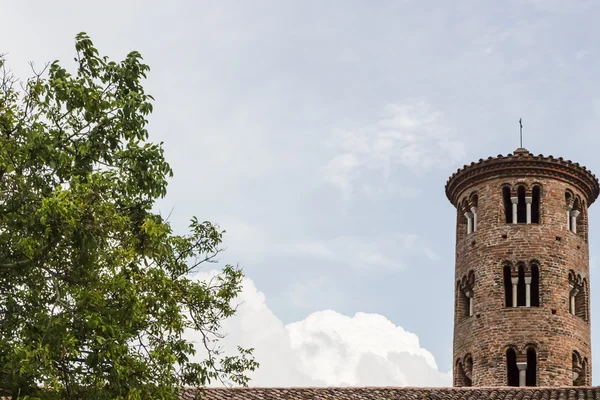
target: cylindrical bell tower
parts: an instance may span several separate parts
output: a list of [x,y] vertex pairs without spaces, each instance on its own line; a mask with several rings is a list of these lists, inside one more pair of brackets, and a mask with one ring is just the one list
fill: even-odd
[[591,385],[591,358],[589,290],[588,208],[598,196],[600,189],[598,179],[583,166],[563,159],[530,154],[526,149],[519,148],[512,154],[488,158],[464,167],[451,176],[446,185],[446,195],[457,210],[453,363],[454,386],[552,386]]

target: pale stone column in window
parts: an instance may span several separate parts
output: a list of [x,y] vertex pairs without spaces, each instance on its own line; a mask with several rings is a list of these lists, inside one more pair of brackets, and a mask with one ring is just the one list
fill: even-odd
[[513,307],[517,307],[517,292],[518,276],[516,277],[512,276],[514,277],[511,277],[512,289],[512,305]]
[[477,207],[471,207],[471,211],[473,216],[473,231],[474,233],[477,229]]
[[576,314],[575,305],[575,301],[577,293],[578,295],[579,290],[578,288],[571,286],[570,299],[570,304],[571,312],[574,316]]
[[472,222],[473,214],[470,212],[465,212],[465,214],[464,214],[467,219],[467,234],[470,234],[472,231]]
[[522,387],[526,386],[526,377],[527,363],[524,361],[520,361],[522,362],[517,362],[517,367],[519,371],[519,386]]
[[530,276],[526,276],[524,279],[526,287],[526,306],[529,307],[531,306],[531,285],[532,277]]
[[580,212],[581,211],[576,210],[574,210],[570,212],[571,218],[571,231],[572,229],[573,233],[577,233],[576,222],[576,218],[579,216]]
[[517,224],[517,211],[518,197],[511,197],[512,207],[512,214],[513,224]]
[[473,294],[472,290],[468,289],[466,289],[465,292],[466,297],[469,299],[469,316],[472,316],[473,314]]
[[573,291],[574,287],[571,283],[569,286],[569,313],[573,314],[574,305]]
[[532,197],[525,197],[526,207],[526,222],[527,224],[531,224],[531,215],[532,201]]

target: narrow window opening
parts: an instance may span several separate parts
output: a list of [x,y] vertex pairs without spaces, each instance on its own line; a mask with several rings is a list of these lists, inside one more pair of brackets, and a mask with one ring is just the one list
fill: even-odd
[[513,298],[512,291],[511,270],[510,266],[506,265],[503,270],[504,275],[505,301],[506,307],[511,307],[513,306],[512,301],[512,296]]
[[579,362],[577,353],[573,351],[572,358],[572,372],[573,386],[580,386],[580,376],[581,370]]
[[469,235],[472,231],[473,227],[473,216],[469,209],[468,203],[466,199],[464,199],[461,204],[460,210],[459,212],[463,215],[460,217],[462,221],[460,222],[464,224],[465,233]]
[[512,204],[511,199],[510,188],[506,186],[502,188],[504,189],[503,190],[504,211],[505,215],[506,223],[512,223]]
[[530,347],[527,351],[527,358],[526,381],[526,386],[536,386],[537,364],[537,360],[536,353],[535,349]]
[[460,387],[467,387],[472,385],[471,379],[467,376],[466,370],[461,361],[457,360],[455,371],[455,386]]
[[467,377],[465,377],[465,382],[464,387],[471,387],[472,385],[472,380]]
[[531,293],[530,291],[531,297],[531,307],[539,307],[539,267],[534,263],[531,267]]
[[474,289],[475,277],[473,271],[470,271],[467,275],[463,277],[461,281],[457,282],[458,299],[457,310],[458,315],[461,320],[465,318],[473,315],[474,299]]
[[532,196],[532,200],[531,219],[531,223],[538,224],[539,224],[540,210],[540,188],[539,186],[535,186],[533,187]]
[[468,229],[468,221],[466,215],[465,216],[466,211],[464,206],[464,202],[458,207],[457,208],[457,219],[458,227],[457,231],[462,235],[467,233]]
[[571,221],[571,212],[573,204],[572,203],[572,196],[570,192],[565,192],[565,196],[567,221],[567,226],[568,230],[572,230]]
[[506,353],[507,371],[507,386],[519,387],[519,372],[517,367],[515,351],[511,348],[509,348]]
[[464,386],[469,387],[473,386],[472,385],[472,375],[473,365],[472,360],[470,355],[468,355],[465,360],[464,366],[464,370],[465,376],[466,377]]
[[517,218],[517,223],[526,223],[526,212],[525,191],[525,187],[521,186],[519,186],[518,191]]
[[477,229],[477,218],[478,202],[478,198],[477,194],[475,194],[471,196],[471,202],[472,206],[470,210],[473,216],[471,221],[472,225],[471,228],[471,232],[475,232]]
[[517,306],[525,306],[526,304],[526,289],[524,271],[524,267],[523,265],[519,265],[518,269],[518,273],[517,296]]
[[583,300],[583,317],[584,321],[589,322],[589,286],[587,280],[584,278],[582,282]]
[[586,311],[586,297],[585,282],[581,284],[575,298],[575,310],[574,314],[579,317],[586,321],[587,321]]
[[585,201],[582,201],[581,206],[581,213],[579,225],[580,225],[578,228],[580,236],[586,241],[588,241],[588,212],[587,207]]

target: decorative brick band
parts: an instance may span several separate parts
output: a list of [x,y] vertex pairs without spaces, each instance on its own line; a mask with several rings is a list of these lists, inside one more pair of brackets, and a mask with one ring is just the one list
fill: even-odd
[[495,157],[490,157],[485,160],[481,159],[476,163],[474,162],[460,169],[450,177],[445,186],[446,194],[451,203],[456,206],[460,195],[465,190],[483,180],[505,176],[513,178],[517,176],[530,177],[549,177],[561,180],[573,185],[586,195],[588,205],[592,204],[600,193],[600,184],[597,177],[584,166],[562,158],[546,157],[542,155],[535,156],[525,149],[517,149],[514,154],[502,155]]

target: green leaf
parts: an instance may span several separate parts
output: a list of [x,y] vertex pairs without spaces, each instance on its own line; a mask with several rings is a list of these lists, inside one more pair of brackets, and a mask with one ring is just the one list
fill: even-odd
[[[258,367],[250,350],[239,349],[238,355],[213,354],[201,363],[189,362],[196,350],[183,336],[184,329],[195,329],[217,342],[222,320],[235,313],[234,301],[241,289],[242,271],[227,265],[213,285],[187,277],[201,265],[196,260],[212,261],[220,250],[223,232],[217,226],[192,216],[188,234],[176,235],[167,221],[154,211],[157,199],[167,194],[167,181],[174,173],[165,159],[162,144],[148,143],[147,117],[153,110],[153,97],[145,93],[142,83],[150,69],[135,50],[120,63],[98,53],[88,35],[82,32],[75,37],[76,69],[70,72],[55,60],[45,72],[22,81],[25,91],[9,77],[0,81],[0,278],[0,391],[19,394],[22,399],[176,399],[183,385],[204,385],[218,377],[247,385],[246,373]],[[6,71],[4,58],[0,57],[0,71]]]

